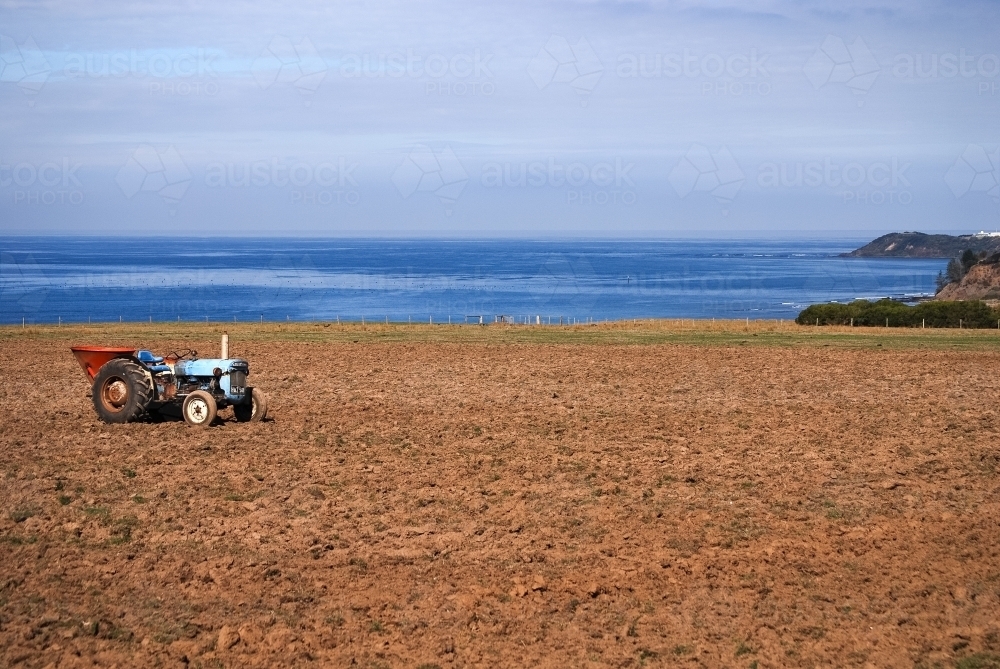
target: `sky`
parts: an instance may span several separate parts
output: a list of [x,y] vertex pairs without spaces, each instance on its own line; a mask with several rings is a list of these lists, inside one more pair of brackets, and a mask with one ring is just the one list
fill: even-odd
[[164,2],[2,0],[0,12],[0,235],[76,235],[619,238],[873,237],[901,229],[959,234],[1000,228],[1000,2],[786,2],[534,1],[528,2]]

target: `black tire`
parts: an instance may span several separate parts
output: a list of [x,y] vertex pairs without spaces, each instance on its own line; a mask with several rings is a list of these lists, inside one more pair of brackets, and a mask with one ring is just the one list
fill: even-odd
[[96,376],[92,388],[92,400],[99,418],[106,423],[125,423],[137,420],[145,414],[153,397],[153,390],[148,371],[137,362],[126,358],[117,358],[108,362],[101,367]]
[[182,412],[185,422],[195,427],[205,427],[209,425],[213,422],[217,415],[218,410],[216,401],[212,395],[205,391],[199,390],[190,393],[184,400],[182,407]]
[[252,392],[252,402],[233,405],[234,412],[234,416],[238,422],[259,422],[266,417],[267,409],[267,402],[266,397],[263,392],[253,387]]

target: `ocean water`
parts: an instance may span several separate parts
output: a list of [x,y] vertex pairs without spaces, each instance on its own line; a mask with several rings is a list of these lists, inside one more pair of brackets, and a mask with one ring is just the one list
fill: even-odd
[[945,260],[841,258],[837,255],[866,243],[868,239],[753,241],[698,240],[656,241],[458,241],[426,240],[97,238],[0,237],[0,323],[31,323],[168,320],[351,320],[459,322],[497,317],[594,320],[652,317],[683,318],[791,318],[811,303],[883,297],[906,299],[933,293],[936,274],[945,267]]

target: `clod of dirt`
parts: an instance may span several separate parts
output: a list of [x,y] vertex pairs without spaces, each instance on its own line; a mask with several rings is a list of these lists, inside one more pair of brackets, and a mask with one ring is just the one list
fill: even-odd
[[223,651],[233,647],[240,641],[240,635],[238,631],[227,625],[223,625],[219,631],[216,646],[216,651]]

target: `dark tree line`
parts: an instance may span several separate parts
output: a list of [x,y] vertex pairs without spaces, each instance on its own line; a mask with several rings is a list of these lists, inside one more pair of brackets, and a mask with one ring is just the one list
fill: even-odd
[[878,301],[857,300],[848,304],[834,303],[812,305],[801,312],[795,321],[802,325],[836,325],[909,327],[974,328],[997,328],[1000,323],[1000,309],[992,308],[982,301],[929,301],[911,306],[889,299],[883,299]]
[[939,292],[947,285],[951,283],[958,283],[962,280],[972,267],[981,262],[997,262],[998,254],[995,254],[988,259],[985,252],[978,254],[967,248],[960,256],[950,259],[944,272],[939,272],[936,281],[937,292]]

